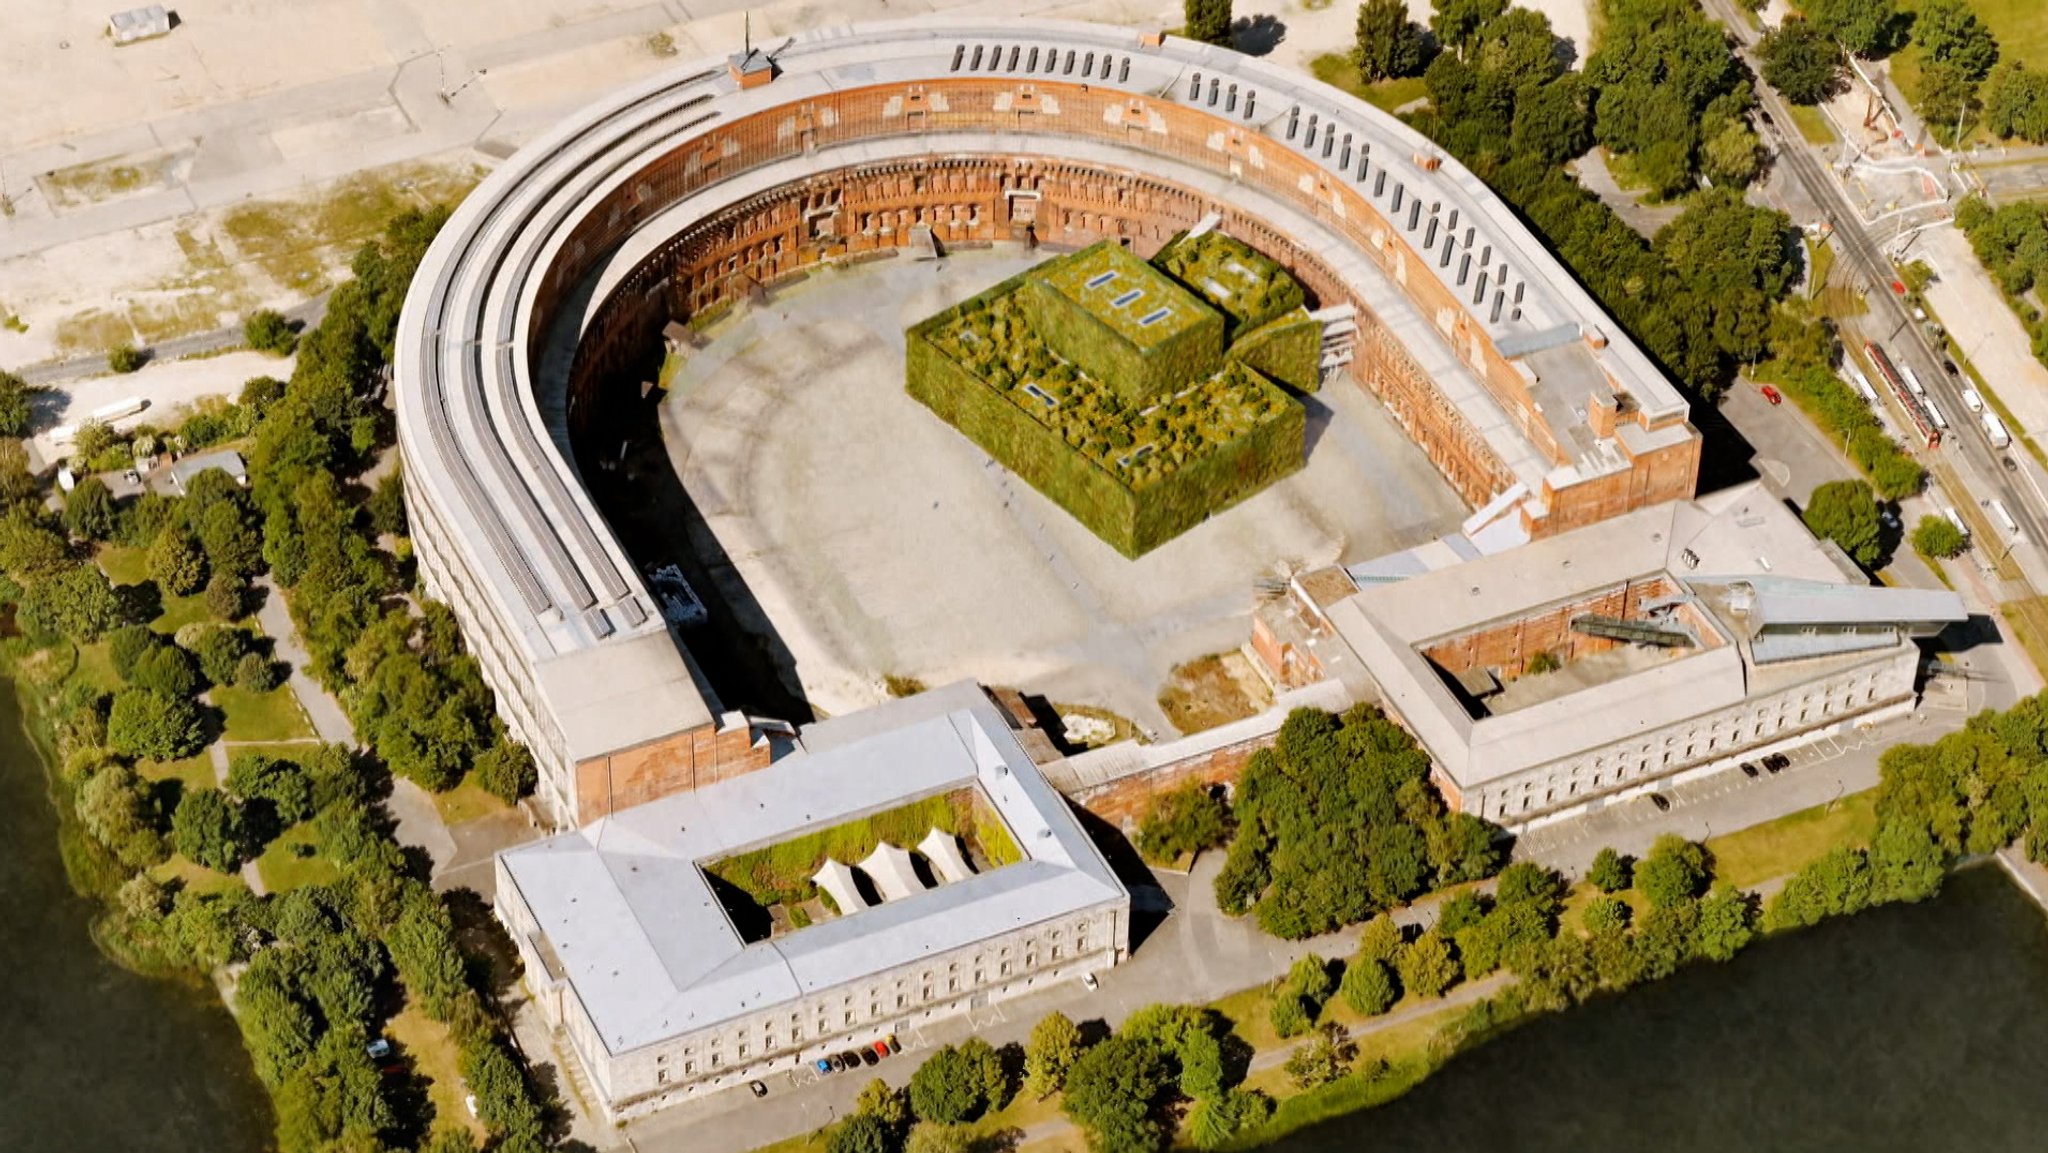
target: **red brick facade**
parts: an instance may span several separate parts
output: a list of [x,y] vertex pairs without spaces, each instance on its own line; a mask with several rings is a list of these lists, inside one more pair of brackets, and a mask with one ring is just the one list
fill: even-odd
[[575,778],[578,824],[676,792],[688,791],[767,766],[772,756],[771,743],[743,718],[734,717],[723,728],[706,725],[628,750],[578,763]]

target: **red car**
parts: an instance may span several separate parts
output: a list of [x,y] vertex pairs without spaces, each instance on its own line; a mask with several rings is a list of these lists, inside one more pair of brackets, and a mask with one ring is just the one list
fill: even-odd
[[1776,388],[1770,385],[1763,385],[1760,390],[1765,399],[1773,406],[1782,404],[1783,396]]

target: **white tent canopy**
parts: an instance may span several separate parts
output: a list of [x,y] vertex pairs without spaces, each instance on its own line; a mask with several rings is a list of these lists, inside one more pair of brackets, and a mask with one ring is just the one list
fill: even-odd
[[917,846],[917,851],[927,859],[945,883],[956,883],[967,879],[974,874],[960,851],[957,838],[934,827]]
[[817,886],[830,896],[842,915],[850,914],[869,907],[867,901],[861,896],[856,879],[851,868],[835,860],[828,858],[812,879]]
[[883,842],[858,866],[872,881],[885,902],[899,900],[925,890],[925,886],[917,875],[909,853],[903,849]]

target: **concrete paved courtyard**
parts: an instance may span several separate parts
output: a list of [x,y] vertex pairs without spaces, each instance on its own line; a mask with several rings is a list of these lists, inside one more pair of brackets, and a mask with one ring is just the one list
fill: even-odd
[[830,714],[880,700],[885,675],[914,677],[933,685],[964,677],[1113,709],[1156,731],[1168,730],[1155,698],[1175,663],[1242,645],[1259,585],[1315,565],[1364,559],[1420,543],[1452,530],[1468,512],[1375,400],[1345,379],[1311,398],[1306,468],[1135,561],[1123,557],[904,393],[904,327],[1037,261],[1019,247],[928,262],[897,260],[823,273],[718,327],[679,375],[662,413],[662,431],[678,475],[698,510],[699,556],[721,553],[733,561],[712,578],[745,584],[749,597],[786,642],[807,698]]

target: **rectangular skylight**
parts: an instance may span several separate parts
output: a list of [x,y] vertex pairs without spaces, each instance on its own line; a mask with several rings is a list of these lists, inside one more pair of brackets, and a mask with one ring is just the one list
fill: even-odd
[[1142,327],[1148,327],[1165,319],[1173,313],[1171,308],[1162,307],[1144,316],[1139,322]]
[[1112,304],[1117,307],[1124,307],[1140,299],[1145,294],[1139,289],[1131,289],[1113,299]]
[[1024,391],[1040,400],[1048,407],[1057,407],[1059,402],[1057,398],[1047,392],[1034,383],[1026,383],[1023,387]]
[[1118,272],[1114,270],[1110,270],[1099,273],[1085,282],[1086,287],[1090,289],[1099,288],[1115,280],[1118,276]]

